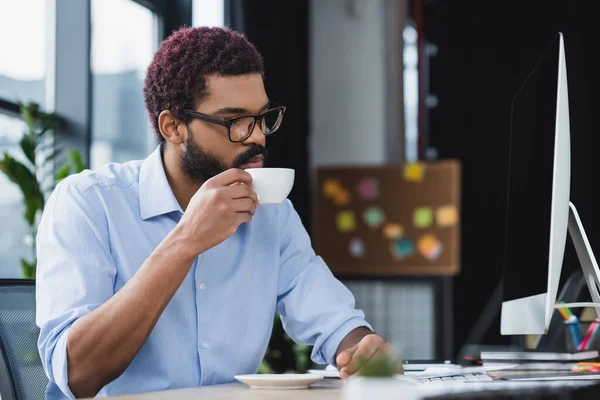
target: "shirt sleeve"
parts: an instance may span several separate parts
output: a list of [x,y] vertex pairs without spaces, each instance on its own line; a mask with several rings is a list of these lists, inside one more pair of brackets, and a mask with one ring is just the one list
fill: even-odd
[[278,298],[276,311],[280,316],[285,330],[296,343],[313,345],[311,359],[318,364],[335,364],[335,354],[342,339],[352,330],[362,326],[373,329],[365,320],[363,311],[355,309],[354,296],[339,280],[335,278],[321,257],[317,256],[313,250],[309,236],[291,202],[287,200],[280,210],[280,241],[281,245],[280,258],[281,262],[278,286]]
[[106,219],[100,196],[94,192],[94,186],[82,191],[77,185],[76,176],[66,179],[57,186],[48,200],[39,225],[37,237],[36,307],[36,322],[40,329],[38,348],[45,371],[50,381],[55,384],[66,397],[75,398],[68,385],[67,340],[69,329],[76,320],[101,305],[113,295],[116,268],[110,252]]

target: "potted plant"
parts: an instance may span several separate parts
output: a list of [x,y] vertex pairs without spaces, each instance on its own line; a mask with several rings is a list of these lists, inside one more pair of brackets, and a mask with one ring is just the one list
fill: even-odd
[[351,376],[343,387],[342,391],[344,400],[370,400],[375,399],[382,400],[389,399],[410,398],[405,396],[410,387],[394,377],[398,374],[402,372],[402,366],[401,359],[392,353],[376,353],[372,358],[359,360],[358,374]]
[[0,169],[8,178],[12,182],[18,185],[23,195],[24,213],[24,218],[29,228],[29,233],[26,242],[31,246],[31,259],[21,258],[20,260],[23,276],[34,280],[36,273],[36,237],[39,220],[45,204],[45,198],[54,188],[56,183],[72,173],[79,172],[85,169],[80,153],[72,149],[68,154],[68,159],[56,173],[53,172],[55,163],[59,161],[62,151],[56,144],[52,134],[61,126],[61,120],[56,114],[43,112],[35,101],[24,104],[19,102],[21,117],[25,123],[26,129],[20,141],[20,147],[24,156],[22,162],[5,152],[0,160]]

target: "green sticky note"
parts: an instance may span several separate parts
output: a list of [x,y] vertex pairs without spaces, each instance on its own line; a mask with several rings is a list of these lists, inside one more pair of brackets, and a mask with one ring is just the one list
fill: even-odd
[[382,210],[378,207],[370,207],[364,212],[363,217],[364,221],[366,225],[372,228],[377,228],[383,223],[385,219],[385,215]]
[[415,210],[414,215],[414,225],[418,228],[426,228],[432,225],[433,219],[433,213],[431,207],[420,207]]

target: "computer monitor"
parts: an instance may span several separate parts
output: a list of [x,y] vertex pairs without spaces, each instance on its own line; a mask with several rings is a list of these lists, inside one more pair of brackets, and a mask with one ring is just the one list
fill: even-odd
[[[597,285],[600,285],[600,272],[573,204],[569,202],[570,190],[570,133],[567,75],[563,34],[558,33],[515,96],[512,103],[509,154],[509,173],[507,197],[501,335],[542,334],[547,332],[555,307],[562,266],[567,233],[571,235],[594,302],[600,303]],[[600,314],[600,304],[595,304],[597,310]]]

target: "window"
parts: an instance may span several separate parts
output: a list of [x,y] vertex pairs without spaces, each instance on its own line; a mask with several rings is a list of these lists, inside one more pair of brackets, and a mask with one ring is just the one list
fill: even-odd
[[0,97],[11,102],[20,101],[24,102],[31,101],[44,105],[45,88],[46,42],[46,0],[21,0],[1,2],[0,7],[0,51],[1,56],[0,67]]
[[91,0],[91,39],[92,101],[92,134],[90,162],[92,168],[98,168],[109,162],[121,162],[145,158],[156,145],[143,101],[143,88],[145,72],[156,50],[158,42],[158,21],[156,15],[146,8],[130,0]]
[[[22,194],[18,186],[10,181],[4,174],[0,172],[0,221],[2,221],[0,232],[0,277],[5,278],[18,278],[22,277],[20,266],[20,257],[32,260],[31,247],[32,238],[29,234],[29,228],[23,216],[24,208],[22,201]],[[0,112],[0,158],[6,152],[20,161],[25,161],[19,143],[26,126],[20,118],[7,115]]]
[[194,0],[192,6],[192,23],[194,27],[205,26],[224,26],[224,0]]

